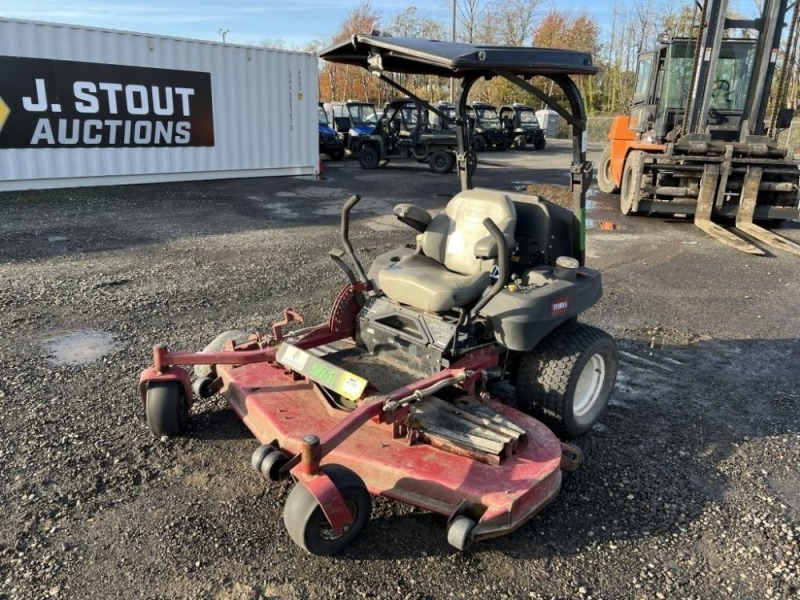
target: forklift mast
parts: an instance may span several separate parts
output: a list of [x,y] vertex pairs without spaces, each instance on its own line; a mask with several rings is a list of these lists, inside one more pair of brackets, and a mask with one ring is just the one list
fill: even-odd
[[687,117],[687,133],[703,135],[711,107],[714,79],[720,59],[720,53],[726,29],[749,29],[757,32],[756,49],[754,55],[754,62],[749,80],[747,97],[739,127],[739,142],[752,135],[762,136],[766,134],[766,128],[764,124],[771,85],[773,79],[784,21],[788,6],[788,0],[764,0],[761,17],[751,20],[727,18],[728,0],[705,0],[701,13],[701,30],[695,52],[694,82],[688,104]]

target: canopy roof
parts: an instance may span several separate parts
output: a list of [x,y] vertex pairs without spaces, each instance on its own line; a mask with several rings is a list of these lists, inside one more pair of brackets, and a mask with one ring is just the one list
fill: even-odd
[[375,35],[357,34],[349,40],[330,47],[320,53],[320,57],[327,61],[358,66],[367,69],[398,73],[435,75],[443,77],[463,77],[469,74],[508,72],[521,76],[566,74],[573,75],[594,75],[598,69],[593,66],[591,54],[585,52],[545,48],[498,46],[481,45],[416,38],[405,38]]

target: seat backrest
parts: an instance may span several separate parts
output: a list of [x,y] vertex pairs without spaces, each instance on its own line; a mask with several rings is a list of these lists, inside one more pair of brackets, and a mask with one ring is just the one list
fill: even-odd
[[448,270],[465,275],[473,275],[483,271],[490,271],[497,260],[483,260],[475,257],[475,246],[478,241],[491,235],[483,223],[485,218],[491,218],[505,236],[510,247],[514,245],[514,234],[517,223],[517,215],[513,201],[506,192],[479,188],[463,191],[453,197],[445,209],[430,222],[422,237],[422,247],[424,254],[443,264]]

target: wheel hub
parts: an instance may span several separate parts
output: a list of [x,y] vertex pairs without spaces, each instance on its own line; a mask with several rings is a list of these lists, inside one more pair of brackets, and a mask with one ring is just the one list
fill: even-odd
[[601,354],[593,354],[582,370],[577,382],[574,397],[573,411],[576,418],[580,418],[585,416],[590,413],[600,396],[606,376],[606,367],[605,360]]

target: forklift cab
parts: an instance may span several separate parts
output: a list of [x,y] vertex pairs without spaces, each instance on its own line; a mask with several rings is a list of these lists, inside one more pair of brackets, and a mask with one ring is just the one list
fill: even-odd
[[[645,141],[657,143],[675,139],[675,130],[681,127],[693,85],[692,77],[695,57],[696,40],[676,38],[662,43],[653,51],[641,53],[638,60],[635,85],[630,115],[630,129],[641,134]],[[756,50],[756,40],[736,39],[725,39],[721,45],[719,59],[711,84],[705,130],[715,139],[730,141],[737,139],[739,128],[747,99]]]

